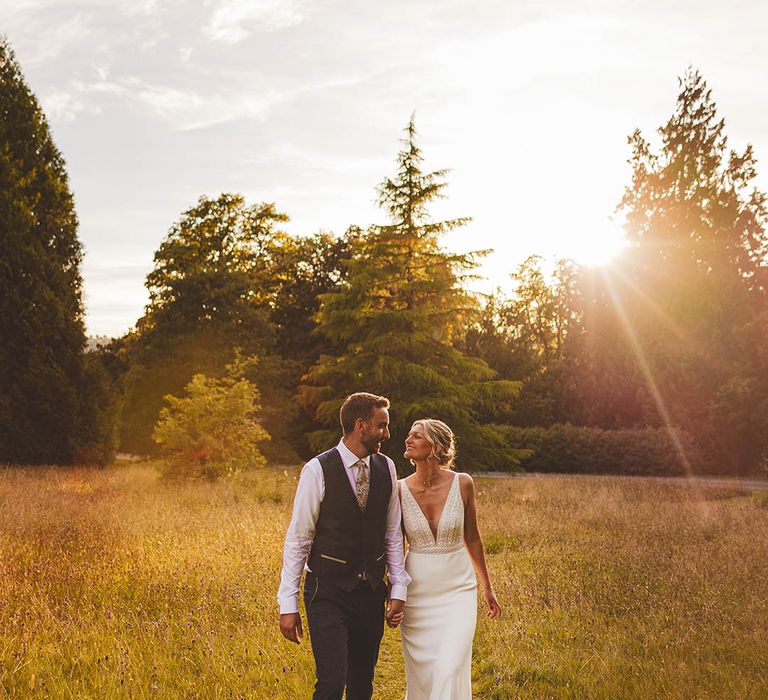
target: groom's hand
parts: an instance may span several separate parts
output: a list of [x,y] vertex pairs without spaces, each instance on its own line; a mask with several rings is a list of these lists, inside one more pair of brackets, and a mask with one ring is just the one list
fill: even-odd
[[404,616],[404,601],[392,598],[388,600],[385,618],[387,625],[391,628],[396,628],[401,623]]
[[298,644],[303,635],[301,618],[299,613],[280,614],[280,630],[283,636],[290,641]]

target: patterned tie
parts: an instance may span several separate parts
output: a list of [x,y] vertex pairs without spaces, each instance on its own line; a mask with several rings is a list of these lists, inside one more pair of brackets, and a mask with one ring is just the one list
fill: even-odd
[[366,507],[369,490],[369,481],[366,463],[362,460],[360,460],[354,465],[357,467],[356,486],[356,495],[360,509],[364,511]]

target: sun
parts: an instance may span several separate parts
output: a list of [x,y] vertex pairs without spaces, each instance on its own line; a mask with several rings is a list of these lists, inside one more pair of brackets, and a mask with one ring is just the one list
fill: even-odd
[[578,236],[574,242],[574,249],[570,257],[583,266],[596,267],[610,264],[626,247],[626,241],[622,228],[613,221],[606,221],[605,223],[593,229]]

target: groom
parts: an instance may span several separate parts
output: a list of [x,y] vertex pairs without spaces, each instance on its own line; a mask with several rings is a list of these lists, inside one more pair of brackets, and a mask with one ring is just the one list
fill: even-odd
[[[339,411],[343,436],[338,445],[307,462],[302,470],[294,502],[293,516],[286,536],[279,594],[281,634],[291,641],[298,642],[302,634],[302,624],[298,609],[298,592],[302,571],[306,570],[304,599],[316,668],[315,700],[340,700],[346,686],[346,700],[370,700],[385,616],[390,626],[396,626],[401,619],[409,577],[404,568],[400,508],[394,463],[379,451],[382,442],[389,438],[389,400],[383,397],[361,392],[348,396]],[[384,581],[385,565],[391,589],[389,595]]]

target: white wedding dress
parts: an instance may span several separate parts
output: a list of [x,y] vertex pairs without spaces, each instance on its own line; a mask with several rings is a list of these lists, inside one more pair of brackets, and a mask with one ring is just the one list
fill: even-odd
[[477,614],[477,584],[474,569],[464,544],[464,507],[460,491],[458,473],[454,478],[437,527],[437,537],[433,536],[428,522],[406,483],[402,480],[400,490],[404,526],[409,548],[406,560],[406,568],[412,580],[408,587],[404,618],[400,628],[401,632],[407,684],[406,700],[471,700],[471,654]]

